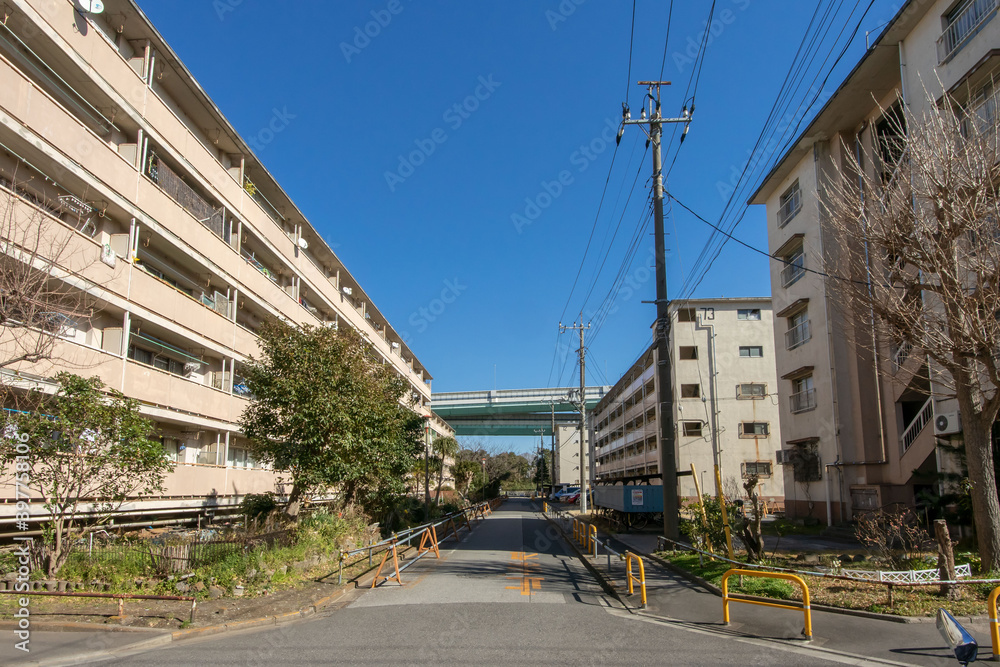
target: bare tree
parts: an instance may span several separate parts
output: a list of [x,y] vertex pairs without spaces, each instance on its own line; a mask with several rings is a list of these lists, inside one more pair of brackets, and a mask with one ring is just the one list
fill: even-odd
[[939,102],[930,97],[929,111],[918,117],[906,112],[884,114],[889,126],[871,150],[854,151],[845,147],[845,164],[829,178],[823,204],[837,243],[827,245],[826,267],[833,276],[830,282],[844,312],[853,313],[856,344],[907,345],[931,360],[927,378],[956,398],[961,411],[979,552],[984,569],[1000,571],[1000,515],[990,433],[1000,407],[1000,220],[997,197],[999,178],[996,119],[983,123],[946,96]]
[[92,312],[85,292],[68,284],[65,279],[83,268],[71,265],[82,262],[91,263],[97,259],[75,257],[71,246],[73,234],[41,210],[58,213],[61,205],[47,202],[18,186],[16,181],[0,178],[0,369],[35,363],[52,357],[56,339],[70,327],[80,326],[90,320]]

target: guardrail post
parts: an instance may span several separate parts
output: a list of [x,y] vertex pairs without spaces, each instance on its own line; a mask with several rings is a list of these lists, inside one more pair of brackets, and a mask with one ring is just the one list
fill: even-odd
[[[726,626],[730,623],[729,602],[733,601],[750,604],[796,610],[801,609],[804,614],[804,626],[803,633],[806,639],[811,641],[812,635],[810,597],[808,587],[802,578],[796,575],[784,573],[737,569],[729,569],[722,577],[721,586],[723,597],[723,621]],[[733,575],[747,576],[764,578],[781,579],[796,582],[802,590],[802,607],[774,602],[767,602],[729,597],[728,588],[728,578]]]
[[1000,627],[998,627],[997,599],[1000,594],[1000,586],[993,589],[988,598],[988,611],[990,626],[990,630],[992,645],[993,660],[996,661],[1000,660]]
[[[630,595],[634,594],[634,582],[640,582],[641,598],[641,607],[646,608],[647,604],[647,600],[645,580],[644,565],[643,561],[641,557],[631,552],[626,552],[625,561],[626,559],[626,573],[628,593]],[[632,565],[633,561],[637,561],[639,565],[639,577],[633,577]],[[724,612],[724,616],[728,619],[727,612]]]
[[591,550],[592,550],[594,558],[596,559],[597,555],[598,542],[597,537],[597,530],[596,526],[591,524],[589,534]]

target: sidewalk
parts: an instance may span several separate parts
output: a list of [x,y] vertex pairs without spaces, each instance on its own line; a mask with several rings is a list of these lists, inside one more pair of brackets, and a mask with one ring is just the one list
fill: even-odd
[[[728,627],[722,625],[722,602],[720,597],[676,574],[651,559],[645,559],[648,607],[640,613],[706,629],[728,630],[740,634],[802,643],[803,615],[801,611],[786,610],[739,603],[730,603],[731,623]],[[884,661],[890,664],[927,665],[955,665],[954,657],[937,631],[932,618],[920,619],[901,618],[897,621],[863,617],[813,609],[812,613],[813,641],[805,645],[839,653]],[[966,617],[958,620],[978,639],[980,659],[988,659],[992,652],[988,620],[984,617],[970,619]],[[611,541],[640,555],[653,553],[656,546],[656,535],[620,535]]]

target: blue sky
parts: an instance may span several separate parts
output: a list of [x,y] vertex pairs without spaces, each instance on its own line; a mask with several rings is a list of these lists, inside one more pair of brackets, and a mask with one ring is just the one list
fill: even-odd
[[[633,34],[631,2],[548,0],[494,3],[418,0],[324,1],[207,0],[197,3],[139,0],[139,4],[239,132],[257,143],[257,154],[326,239],[434,376],[434,391],[537,387],[577,383],[575,334],[557,335],[559,320],[594,319],[597,306],[610,292],[609,311],[588,350],[588,384],[613,383],[649,342],[654,299],[652,225],[645,226],[651,164],[638,129],[630,126],[611,164],[625,94],[636,118],[645,92],[634,81],[659,78],[671,2],[638,0]],[[795,0],[717,0],[697,88],[695,117],[667,180],[668,191],[702,216],[717,221],[766,121],[818,3]],[[825,99],[864,53],[866,29],[877,32],[900,4],[884,0],[856,3],[820,0],[820,33],[805,71],[819,75],[814,97]],[[677,115],[684,103],[712,2],[702,0],[673,3],[663,77],[675,84],[662,90],[664,115]],[[770,294],[767,259],[730,242],[690,296],[757,296]],[[676,297],[712,230],[674,204],[666,220],[669,296]],[[767,249],[762,207],[750,207],[734,234],[751,245]],[[756,153],[746,195],[785,143],[780,135],[766,139]],[[794,104],[775,120],[788,137],[797,118],[811,113],[807,104]],[[613,282],[635,234],[640,241],[618,287]],[[678,144],[665,129],[665,164],[671,164]],[[277,113],[288,125],[273,136],[263,131]],[[861,26],[837,67],[832,64],[856,24]],[[809,85],[791,91],[802,98]]]

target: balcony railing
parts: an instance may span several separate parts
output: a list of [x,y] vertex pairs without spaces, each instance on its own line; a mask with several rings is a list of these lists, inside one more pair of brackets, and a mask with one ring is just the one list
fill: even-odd
[[900,439],[902,450],[905,453],[917,438],[922,430],[933,417],[933,400],[929,397],[926,402],[912,422],[907,426]]
[[794,394],[790,395],[790,409],[793,414],[803,412],[816,408],[815,389],[808,389]]
[[795,349],[811,339],[811,335],[810,320],[806,320],[785,332],[786,349],[789,350]]
[[939,64],[944,64],[978,29],[983,24],[995,14],[1000,0],[968,0],[964,5],[952,14],[951,22],[937,41]]
[[805,274],[805,270],[804,266],[805,258],[804,254],[800,254],[787,260],[785,268],[781,272],[782,287],[787,287],[795,282]]
[[797,192],[784,202],[779,209],[777,213],[777,223],[779,228],[784,227],[801,209],[801,195]]
[[892,352],[892,364],[894,373],[898,372],[900,368],[904,366],[913,347],[909,342],[903,342]]

